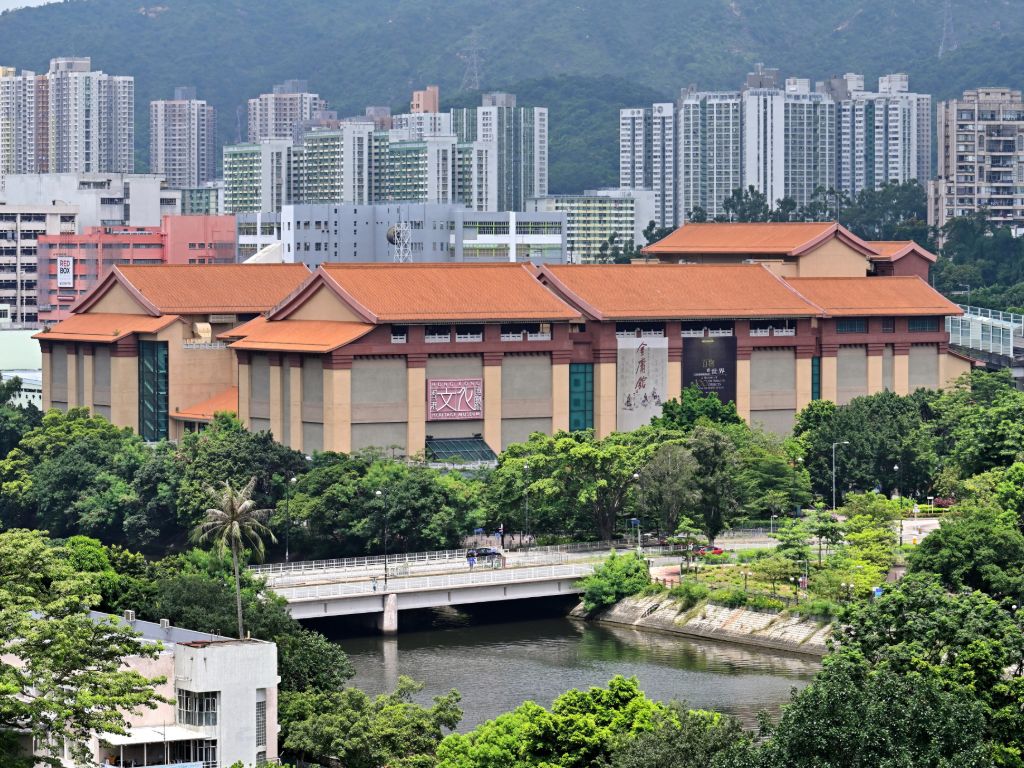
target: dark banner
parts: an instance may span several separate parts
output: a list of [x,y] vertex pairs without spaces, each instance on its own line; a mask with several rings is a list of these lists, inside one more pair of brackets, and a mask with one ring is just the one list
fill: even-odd
[[684,340],[683,351],[683,388],[694,384],[705,393],[716,393],[722,402],[736,401],[736,337],[688,338]]

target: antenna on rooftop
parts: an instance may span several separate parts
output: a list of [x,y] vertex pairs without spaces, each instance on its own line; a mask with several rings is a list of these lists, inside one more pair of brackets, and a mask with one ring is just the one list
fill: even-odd
[[398,222],[387,230],[387,240],[396,247],[393,260],[396,263],[407,263],[412,261],[411,252],[411,224],[407,221],[402,221],[400,217]]
[[943,29],[938,54],[939,60],[947,53],[957,50],[959,46],[956,36],[953,17],[952,6],[952,0],[946,0],[944,7]]
[[461,87],[461,91],[479,91],[481,87],[482,75],[482,47],[478,31],[474,29],[469,36],[465,47],[456,56],[466,64]]

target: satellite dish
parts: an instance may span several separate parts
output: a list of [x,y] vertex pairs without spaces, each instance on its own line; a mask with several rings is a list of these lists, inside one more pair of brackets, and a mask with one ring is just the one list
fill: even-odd
[[396,227],[392,226],[387,230],[386,237],[389,244],[393,245],[397,244]]

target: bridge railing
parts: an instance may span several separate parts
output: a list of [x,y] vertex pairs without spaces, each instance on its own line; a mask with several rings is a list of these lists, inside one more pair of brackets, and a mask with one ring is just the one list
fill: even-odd
[[[594,567],[586,564],[570,564],[540,567],[502,570],[487,570],[465,573],[391,579],[386,592],[404,592],[467,587],[482,585],[583,577],[591,573]],[[381,580],[375,579],[371,581],[348,582],[307,587],[295,587],[280,588],[275,591],[290,602],[336,597],[384,593],[384,586]]]

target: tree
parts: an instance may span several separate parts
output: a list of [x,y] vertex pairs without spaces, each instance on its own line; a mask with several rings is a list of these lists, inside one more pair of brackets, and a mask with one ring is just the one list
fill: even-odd
[[645,560],[637,553],[618,554],[613,550],[608,558],[594,568],[593,572],[580,580],[579,586],[582,590],[582,600],[584,609],[591,614],[608,607],[629,596],[640,594],[650,583],[650,574]]
[[809,544],[810,532],[807,525],[802,521],[794,519],[789,519],[780,523],[775,536],[778,542],[776,549],[777,555],[796,563],[807,562],[810,557],[810,548]]
[[[156,656],[158,647],[142,642],[130,628],[114,618],[94,619],[87,612],[99,599],[92,577],[74,570],[65,550],[47,540],[45,532],[16,530],[0,533],[0,730],[25,732],[50,755],[46,762],[59,766],[58,757],[67,746],[74,760],[84,761],[91,756],[87,747],[94,732],[125,733],[126,713],[154,706],[162,700],[153,689],[163,679],[148,679],[124,665],[130,657],[147,658]],[[14,764],[11,742],[1,741],[0,764]]]
[[674,398],[667,401],[663,404],[661,415],[652,419],[652,425],[659,428],[681,430],[690,430],[701,420],[715,424],[743,424],[733,401],[723,403],[716,393],[704,393],[695,385],[691,384],[683,390],[678,400]]
[[346,681],[355,674],[355,669],[339,645],[330,641],[320,633],[300,629],[296,632],[278,637],[280,688],[290,691],[336,691],[341,689]]
[[641,731],[627,738],[612,753],[611,768],[704,768],[728,764],[728,761],[751,751],[753,743],[735,718],[717,712],[686,710],[680,703],[669,704],[668,712],[655,718],[653,729]]
[[242,610],[241,582],[239,572],[239,560],[243,550],[248,544],[258,559],[262,559],[264,551],[263,537],[277,540],[263,521],[271,510],[257,509],[252,496],[256,481],[255,475],[242,489],[234,489],[229,480],[223,481],[223,487],[219,492],[210,487],[207,494],[217,497],[218,506],[207,509],[205,518],[194,530],[194,538],[199,542],[212,542],[220,553],[230,549],[235,583],[237,617],[239,638],[245,638]]
[[751,566],[754,572],[761,581],[767,581],[771,584],[772,594],[775,595],[778,582],[785,582],[790,576],[795,576],[798,570],[793,561],[777,555],[773,555],[756,560]]
[[515,709],[481,725],[469,733],[448,735],[437,751],[437,768],[581,768],[605,764],[617,746],[632,736],[652,729],[666,714],[665,706],[646,698],[636,679],[615,676],[605,688],[592,687],[588,691],[570,690],[555,699],[549,711],[529,700]]
[[382,766],[413,768],[432,765],[434,754],[446,731],[454,729],[461,719],[462,711],[458,706],[459,694],[453,690],[443,696],[434,697],[433,706],[424,708],[411,700],[423,686],[402,675],[395,691],[372,699],[361,690],[349,688],[339,691],[310,691],[282,694],[279,710],[283,747],[289,752],[323,762],[336,762],[349,768],[378,768]]
[[671,227],[658,227],[656,223],[653,219],[648,222],[642,233],[646,241],[647,246],[653,244],[663,239],[673,232]]
[[22,380],[16,376],[5,380],[0,379],[0,458],[5,457],[18,443],[29,430],[36,427],[41,423],[42,415],[38,408],[33,405],[19,407],[12,404],[13,399],[22,391]]
[[692,507],[684,509],[688,514],[700,523],[705,534],[712,544],[717,535],[728,526],[730,520],[738,515],[745,499],[739,477],[740,463],[735,446],[726,434],[711,427],[698,424],[691,433],[686,444],[697,463],[698,469],[695,484],[698,494]]
[[810,519],[810,533],[817,541],[818,566],[821,566],[823,561],[823,549],[828,548],[835,548],[842,540],[843,531],[837,517],[822,503],[817,503]]
[[683,508],[693,508],[698,493],[693,482],[698,463],[684,446],[670,443],[657,448],[639,473],[639,480],[637,484],[637,502],[640,514],[647,517],[646,527],[651,528],[650,515],[656,522],[658,532],[677,532]]
[[745,188],[737,188],[721,203],[728,221],[737,222],[766,222],[770,220],[771,207],[766,195],[758,190],[753,184]]

